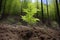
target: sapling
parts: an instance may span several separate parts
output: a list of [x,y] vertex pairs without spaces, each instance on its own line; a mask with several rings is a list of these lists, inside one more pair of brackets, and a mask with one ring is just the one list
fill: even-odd
[[29,5],[28,3],[28,8],[24,9],[23,7],[23,12],[24,12],[28,13],[24,16],[22,16],[22,19],[28,23],[31,24],[33,24],[38,23],[36,22],[40,20],[37,18],[32,17],[36,14],[34,13],[38,13],[36,12],[40,10],[38,9],[34,6],[32,6],[34,5],[30,3]]

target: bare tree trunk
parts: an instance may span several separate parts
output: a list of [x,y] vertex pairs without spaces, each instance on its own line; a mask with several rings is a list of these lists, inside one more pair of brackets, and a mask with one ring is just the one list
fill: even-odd
[[51,25],[50,22],[49,12],[48,7],[48,0],[46,0],[46,3],[47,7],[46,5],[47,11],[47,22],[49,26]]
[[46,0],[46,4],[47,12],[47,22],[46,20],[47,26],[51,26],[51,21],[49,15],[48,4],[49,6],[48,1],[49,0]]
[[43,25],[45,21],[44,20],[43,8],[43,0],[41,0],[41,7],[42,19],[42,20]]
[[60,0],[59,1],[60,3]]
[[59,11],[58,0],[55,0],[56,4],[56,8],[57,12],[56,13],[57,17],[57,21],[60,26],[60,16]]
[[48,6],[48,0],[46,0],[46,2],[47,8],[46,6],[47,10],[47,15],[49,21],[49,17]]
[[0,10],[1,12],[2,2],[3,0],[0,0]]
[[6,0],[4,0],[4,5],[1,16],[0,20],[2,20],[5,16],[4,11],[5,13],[5,10]]

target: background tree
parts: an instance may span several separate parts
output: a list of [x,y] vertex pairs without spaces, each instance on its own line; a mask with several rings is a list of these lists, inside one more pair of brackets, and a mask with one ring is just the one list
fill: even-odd
[[3,6],[2,10],[3,8],[0,20],[4,18],[5,17],[5,13],[4,15],[5,10],[6,0],[4,0],[3,2]]
[[48,0],[46,0],[46,2],[47,14],[48,19],[49,21],[49,16],[48,5]]
[[50,25],[50,21],[49,12],[48,8],[49,4],[48,5],[48,0],[46,0],[46,2],[47,14],[48,20],[47,18],[48,25]]
[[42,23],[46,22],[45,21],[44,18],[43,7],[43,0],[41,0],[41,7],[42,19]]
[[0,10],[1,12],[2,2],[3,0],[0,0]]
[[56,9],[57,21],[60,26],[60,16],[59,11],[58,0],[55,0],[56,4]]
[[60,3],[60,0],[59,1]]

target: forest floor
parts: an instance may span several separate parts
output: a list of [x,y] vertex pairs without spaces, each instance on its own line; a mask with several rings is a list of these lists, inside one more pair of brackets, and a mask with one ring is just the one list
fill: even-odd
[[[35,26],[33,27],[33,26],[29,26],[29,25],[26,26],[26,25],[22,25],[20,22],[18,22],[19,21],[19,19],[17,19],[17,21],[13,19],[14,17],[13,18],[12,17],[11,18],[9,17],[8,19],[0,21],[0,40],[60,40],[60,29],[59,30],[56,30],[52,28],[47,27],[45,25],[42,25],[40,24],[40,26]],[[15,18],[18,18],[18,17],[15,17]],[[55,25],[54,27],[57,28],[55,27],[56,25],[54,24]],[[16,22],[18,22],[17,24]],[[15,24],[16,23],[16,24]]]
[[60,40],[60,31],[55,30],[50,28],[44,28],[43,26],[41,27],[32,27],[20,25],[12,25],[5,23],[0,23],[0,40]]

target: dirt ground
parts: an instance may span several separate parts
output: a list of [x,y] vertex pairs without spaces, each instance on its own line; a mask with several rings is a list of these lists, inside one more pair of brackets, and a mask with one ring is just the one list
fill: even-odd
[[16,25],[16,26],[5,24],[0,24],[0,40],[60,40],[60,32],[59,31],[48,28],[38,27],[31,27],[25,26],[19,25],[21,26]]

